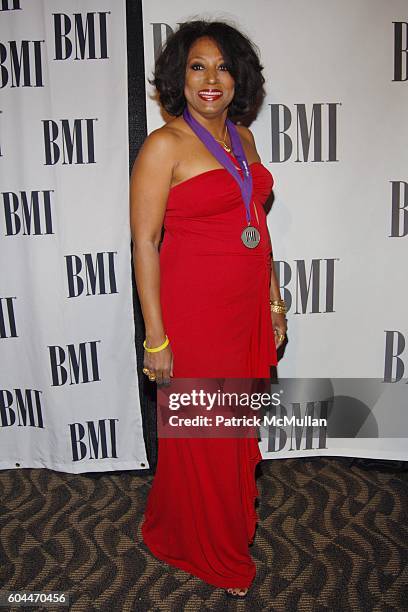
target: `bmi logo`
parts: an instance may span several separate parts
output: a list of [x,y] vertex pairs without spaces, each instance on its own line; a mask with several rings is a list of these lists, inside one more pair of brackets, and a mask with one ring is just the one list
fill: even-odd
[[71,16],[64,13],[54,13],[54,24],[55,60],[64,60],[71,59],[75,60],[102,59],[108,59],[108,43],[107,16],[110,15],[110,11],[105,12],[91,12],[84,15],[80,13],[75,13]]
[[0,88],[8,87],[12,88],[25,87],[44,87],[43,76],[42,53],[44,40],[10,40],[5,44],[0,42]]
[[406,347],[406,340],[404,334],[398,330],[385,330],[385,342],[384,365],[384,382],[391,383],[399,382],[403,377],[405,370],[404,352]]
[[408,183],[404,181],[391,181],[391,230],[390,237],[405,237],[408,233]]
[[307,422],[310,418],[310,421],[323,419],[327,420],[328,413],[333,400],[322,400],[320,401],[308,401],[304,410],[299,402],[295,402],[286,407],[282,404],[272,409],[268,416],[276,416],[280,418],[286,417],[295,418],[295,422],[290,429],[273,425],[268,426],[268,430],[267,435],[268,443],[267,452],[277,452],[284,449],[291,451],[320,449],[327,448],[327,425],[320,424],[316,426],[297,425],[304,419]]
[[21,10],[20,1],[21,0],[0,0],[0,11],[6,11]]
[[43,415],[43,409],[41,403],[41,391],[37,389],[24,389],[16,388],[12,390],[4,389],[0,391],[0,426],[4,428],[13,426],[20,427],[44,428]]
[[335,312],[334,307],[335,279],[335,264],[340,258],[326,258],[324,259],[312,259],[309,264],[304,260],[296,260],[292,265],[285,261],[274,260],[274,265],[278,281],[283,293],[283,297],[289,311],[294,306],[291,314],[323,313]]
[[339,102],[331,103],[316,103],[308,107],[304,104],[294,104],[294,110],[283,104],[270,104],[271,116],[271,163],[282,163],[295,156],[294,162],[333,162],[337,161],[337,139],[338,107],[342,104]]
[[82,258],[76,255],[69,255],[65,256],[66,260],[68,287],[68,297],[77,297],[84,294],[88,295],[96,295],[117,293],[116,277],[114,257],[118,252],[98,252],[95,257],[90,253],[85,253]]
[[0,339],[15,337],[18,337],[17,330],[15,312],[13,300],[17,300],[15,296],[10,296],[6,297],[0,297]]
[[52,204],[51,195],[54,190],[37,190],[27,191],[23,190],[18,193],[9,191],[2,192],[3,206],[5,220],[6,236],[29,235],[34,235],[36,236],[53,234],[52,215]]
[[86,421],[86,423],[71,423],[69,426],[73,461],[79,461],[83,459],[94,459],[117,458],[117,439],[116,428],[118,419],[111,418],[109,419],[101,419],[97,421]]
[[94,122],[98,120],[95,118],[77,118],[72,120],[66,119],[62,119],[58,122],[53,120],[43,120],[43,127],[44,149],[45,165],[55,165],[60,162],[64,165],[71,164],[84,164],[95,163],[95,155]]
[[394,70],[393,81],[408,81],[408,22],[393,22],[394,26]]
[[82,342],[77,345],[73,344],[69,344],[65,347],[56,345],[49,346],[49,352],[50,366],[52,381],[52,386],[74,385],[100,381],[97,345],[101,340],[96,341]]

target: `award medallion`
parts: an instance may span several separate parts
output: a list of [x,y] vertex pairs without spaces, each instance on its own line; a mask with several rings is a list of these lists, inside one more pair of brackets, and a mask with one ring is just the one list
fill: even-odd
[[[253,189],[253,182],[250,168],[236,127],[230,119],[226,117],[226,124],[231,142],[233,154],[239,165],[238,168],[227,153],[228,148],[219,144],[221,142],[224,146],[225,137],[224,135],[224,141],[217,141],[211,133],[192,116],[186,104],[183,114],[183,118],[207,148],[219,162],[232,176],[238,184],[245,207],[246,217],[248,225],[241,233],[241,240],[246,247],[252,249],[258,246],[261,238],[259,230],[255,227],[251,225],[251,218],[250,205]],[[255,202],[254,201],[254,208],[257,216]],[[243,176],[240,175],[239,170],[242,170]]]
[[260,234],[257,228],[250,225],[248,225],[243,231],[241,235],[241,239],[244,245],[248,248],[254,248],[259,245],[260,239]]

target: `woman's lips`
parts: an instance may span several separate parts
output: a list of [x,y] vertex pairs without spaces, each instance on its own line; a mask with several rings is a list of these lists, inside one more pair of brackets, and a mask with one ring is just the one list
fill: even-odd
[[202,90],[198,92],[198,96],[202,99],[206,101],[212,101],[217,100],[223,95],[221,90]]

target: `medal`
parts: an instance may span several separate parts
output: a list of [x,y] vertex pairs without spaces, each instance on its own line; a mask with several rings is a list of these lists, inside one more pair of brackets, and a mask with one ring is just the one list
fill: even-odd
[[186,122],[214,156],[234,178],[238,184],[240,188],[246,211],[247,225],[241,234],[241,239],[244,246],[251,249],[257,247],[260,241],[260,233],[258,229],[251,225],[250,201],[251,201],[253,188],[252,177],[245,153],[236,128],[233,122],[228,117],[226,120],[226,127],[229,133],[233,152],[243,172],[243,176],[240,175],[237,168],[225,150],[205,127],[200,124],[191,114],[186,106],[183,112],[183,117]]
[[241,239],[244,245],[249,248],[255,248],[259,244],[260,240],[260,234],[257,228],[250,225],[248,225],[243,231],[241,235]]

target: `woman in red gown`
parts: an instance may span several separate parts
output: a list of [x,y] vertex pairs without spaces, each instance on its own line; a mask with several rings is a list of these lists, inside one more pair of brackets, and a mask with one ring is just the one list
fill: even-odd
[[[270,378],[270,366],[277,364],[276,351],[286,332],[285,314],[271,312],[269,299],[280,300],[279,288],[273,267],[272,249],[263,206],[273,186],[272,174],[261,164],[250,130],[237,126],[250,168],[253,184],[251,203],[252,222],[261,234],[257,248],[247,248],[240,239],[245,222],[245,210],[239,186],[227,169],[221,166],[174,108],[177,117],[147,137],[133,168],[131,182],[131,220],[136,280],[146,328],[145,348],[159,348],[155,353],[146,350],[144,364],[151,380],[164,385],[172,378]],[[255,565],[248,548],[254,537],[257,518],[255,499],[258,493],[255,481],[255,465],[262,459],[256,437],[238,438],[159,438],[157,469],[148,499],[142,528],[143,540],[156,557],[234,595],[245,595],[255,576]],[[156,65],[155,80],[163,104],[172,110],[168,97],[168,79],[175,87],[174,53],[186,49],[183,65],[183,100],[192,115],[222,144],[238,168],[237,161],[226,139],[225,120],[243,88],[242,50],[246,50],[246,61],[258,75],[252,87],[258,90],[263,81],[251,43],[233,27],[217,22],[190,22],[183,25],[168,43]],[[233,66],[232,48],[238,53],[241,66]],[[251,94],[248,73],[246,77],[247,97]],[[158,248],[163,223],[165,230],[163,242]]]

